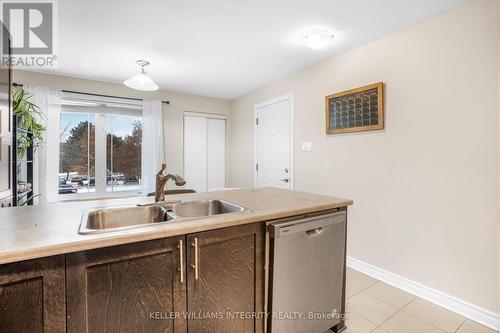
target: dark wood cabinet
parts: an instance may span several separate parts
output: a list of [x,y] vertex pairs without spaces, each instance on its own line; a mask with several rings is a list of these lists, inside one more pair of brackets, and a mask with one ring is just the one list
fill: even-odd
[[185,276],[181,284],[180,263],[180,255],[184,255],[182,242],[186,236],[182,236],[80,252],[67,255],[66,277],[67,281],[67,331],[78,333],[82,332],[103,333],[123,332],[137,333],[142,332],[147,333],[186,332],[186,322],[182,316],[174,320],[174,312],[182,313],[186,307],[186,289]]
[[262,333],[264,326],[264,275],[265,223],[257,223],[192,234],[79,252],[0,266],[0,333],[20,333],[35,332],[58,333],[63,332],[78,333],[82,332],[103,333],[170,333],[207,333],[214,332]]
[[21,262],[0,266],[0,333],[27,333],[32,332],[61,333],[66,331],[65,294],[65,279],[64,272],[65,268],[64,255]]
[[264,305],[264,269],[265,225],[261,223],[252,224],[203,232],[187,236],[187,252],[188,264],[187,268],[188,294],[187,308],[189,314],[196,317],[188,319],[188,329],[189,333],[252,332],[262,332],[264,327],[263,318],[251,318],[253,312],[262,314]]

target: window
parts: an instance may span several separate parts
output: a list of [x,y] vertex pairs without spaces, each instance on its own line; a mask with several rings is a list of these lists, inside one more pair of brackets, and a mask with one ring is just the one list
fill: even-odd
[[117,192],[139,193],[141,189],[141,148],[142,126],[142,103],[133,101],[125,101],[108,98],[96,100],[92,100],[87,97],[76,94],[67,94],[63,99],[60,118],[59,153],[59,193],[61,197],[102,195]]
[[61,112],[60,130],[60,147],[59,170],[59,194],[82,193],[95,192],[95,114]]
[[140,117],[122,116],[106,116],[106,127],[107,131],[106,138],[106,155],[107,185],[106,190],[109,192],[121,191],[140,190],[141,170],[141,149],[142,123]]

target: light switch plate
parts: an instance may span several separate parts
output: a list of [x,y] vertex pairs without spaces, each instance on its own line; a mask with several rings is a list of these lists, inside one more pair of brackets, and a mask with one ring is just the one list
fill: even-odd
[[302,151],[307,152],[312,151],[312,143],[310,142],[302,142]]

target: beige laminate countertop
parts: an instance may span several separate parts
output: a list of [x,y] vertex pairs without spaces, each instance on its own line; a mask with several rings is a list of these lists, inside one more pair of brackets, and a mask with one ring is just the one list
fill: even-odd
[[156,224],[146,227],[98,234],[80,235],[78,231],[84,209],[91,208],[154,202],[153,197],[142,197],[59,203],[38,206],[7,208],[0,209],[0,264],[110,246],[191,233],[261,221],[265,221],[347,206],[352,204],[351,200],[275,188],[254,188],[211,192],[175,195],[169,195],[166,200],[222,199],[242,206],[252,211],[246,213],[216,216],[195,220]]

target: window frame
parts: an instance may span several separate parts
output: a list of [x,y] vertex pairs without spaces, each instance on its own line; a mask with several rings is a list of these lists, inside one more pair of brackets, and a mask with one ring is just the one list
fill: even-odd
[[[143,122],[142,101],[101,96],[72,93],[63,93],[61,103],[61,107],[58,122],[59,128],[61,123],[61,116],[66,113],[83,114],[94,114],[94,141],[95,147],[94,149],[95,191],[86,193],[63,194],[59,194],[59,186],[56,187],[56,195],[57,201],[81,201],[103,198],[114,198],[138,196],[142,196],[142,189],[111,191],[107,191],[107,157],[106,153],[107,149],[107,134],[106,121],[108,116],[138,117]],[[53,181],[59,183],[59,169],[61,154],[59,150],[57,163],[58,167],[57,178]],[[68,105],[68,103],[80,103],[83,105]],[[141,171],[141,180],[142,178],[142,169]],[[57,142],[60,143],[59,137]]]

